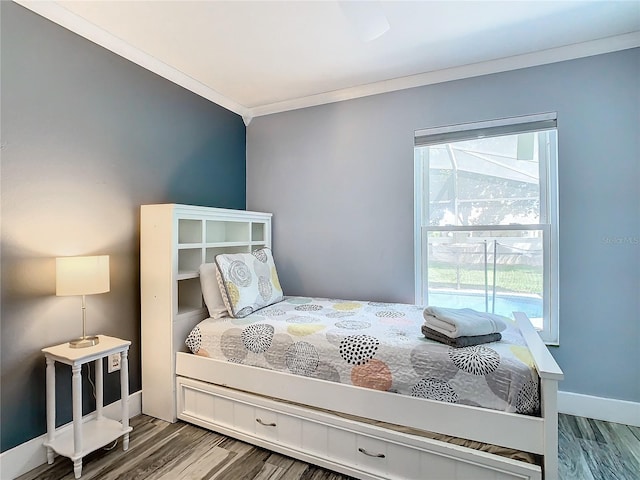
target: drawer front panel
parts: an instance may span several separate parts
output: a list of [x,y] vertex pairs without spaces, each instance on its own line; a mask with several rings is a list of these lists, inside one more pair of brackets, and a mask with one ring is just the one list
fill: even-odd
[[432,478],[450,478],[457,479],[459,478],[456,473],[456,466],[457,462],[452,461],[449,457],[434,454],[426,452],[421,452],[419,461],[420,463],[420,471],[422,475],[428,475]]
[[328,429],[328,434],[327,453],[329,458],[339,463],[350,465],[356,465],[357,449],[357,436],[355,433],[341,429],[336,428]]
[[325,425],[320,424],[313,422],[304,420],[302,423],[302,435],[301,450],[306,453],[326,458],[328,450],[328,434],[329,428]]
[[279,413],[277,417],[277,440],[279,444],[290,448],[299,449],[302,444],[302,427],[303,421],[299,418],[284,414]]
[[292,456],[301,455],[302,459],[313,462],[313,456],[321,464],[360,478],[377,479],[401,478],[405,480],[447,479],[456,480],[521,480],[526,479],[541,480],[540,472],[524,472],[520,469],[509,472],[511,467],[493,458],[485,459],[473,455],[465,460],[456,457],[455,452],[436,450],[427,442],[421,446],[402,443],[401,436],[396,439],[387,432],[382,439],[363,429],[355,429],[352,422],[345,422],[344,426],[338,423],[325,423],[322,418],[306,418],[298,413],[278,409],[278,404],[257,399],[255,404],[248,397],[234,398],[234,391],[224,391],[219,387],[183,385],[179,389],[182,401],[182,413],[204,421],[214,430],[216,425],[234,432],[284,448],[286,453]]
[[[387,450],[388,454],[387,459],[387,464],[388,472],[394,472],[396,475],[406,479],[421,479],[426,477],[421,470],[421,458],[423,452],[406,446],[393,443],[387,443]],[[438,478],[455,478],[448,476],[435,477]]]
[[238,402],[234,402],[232,422],[234,429],[246,434],[253,435],[255,434],[255,410],[253,406]]

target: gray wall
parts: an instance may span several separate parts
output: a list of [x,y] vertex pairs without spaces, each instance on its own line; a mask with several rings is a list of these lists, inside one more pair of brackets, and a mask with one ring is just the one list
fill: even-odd
[[560,347],[551,350],[566,374],[561,390],[640,402],[640,90],[640,48],[605,55],[440,84],[257,118],[247,128],[247,208],[274,212],[274,252],[284,293],[413,303],[413,134],[416,129],[552,111],[558,113],[559,147],[560,257]]
[[[3,451],[43,433],[46,427],[44,361],[40,349],[81,335],[80,297],[55,297],[55,256],[103,254],[111,255],[111,292],[87,297],[88,331],[130,339],[133,343],[130,354],[130,392],[141,390],[139,272],[139,208],[140,204],[174,202],[243,209],[245,205],[245,127],[240,117],[147,71],[50,22],[13,3],[1,1],[2,140],[1,227],[2,290],[1,305],[1,445]],[[71,420],[70,369],[58,367],[57,384],[58,425]],[[119,398],[119,374],[106,374],[106,404]],[[85,412],[95,409],[85,376],[84,384]]]

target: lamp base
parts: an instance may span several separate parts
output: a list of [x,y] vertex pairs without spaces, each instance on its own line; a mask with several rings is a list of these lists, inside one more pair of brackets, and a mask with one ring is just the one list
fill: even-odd
[[84,348],[92,346],[99,344],[99,337],[95,336],[88,336],[73,340],[69,342],[69,348]]

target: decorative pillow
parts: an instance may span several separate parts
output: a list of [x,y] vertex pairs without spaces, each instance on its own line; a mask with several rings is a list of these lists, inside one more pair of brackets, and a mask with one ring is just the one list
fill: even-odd
[[242,318],[259,309],[283,300],[283,292],[279,282],[274,260],[270,249],[263,248],[250,253],[228,254],[217,255],[215,259],[218,269],[220,292],[231,316],[237,318]]
[[227,316],[227,310],[217,283],[216,274],[217,267],[215,263],[206,263],[201,265],[199,269],[201,289],[203,297],[211,318],[217,319]]
[[225,283],[221,275],[220,270],[216,263],[216,277],[218,285],[219,292],[221,295],[224,304],[226,308],[227,313],[233,317],[233,308],[229,300],[225,287]]

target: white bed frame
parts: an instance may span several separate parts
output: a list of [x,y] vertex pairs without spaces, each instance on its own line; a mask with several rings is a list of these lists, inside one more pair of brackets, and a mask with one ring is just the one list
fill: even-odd
[[[171,416],[307,462],[362,479],[502,480],[509,479],[556,480],[558,475],[557,382],[563,378],[562,372],[524,313],[514,313],[530,350],[541,381],[541,417],[528,416],[389,393],[201,357],[184,351],[184,341],[189,331],[206,315],[189,315],[167,328],[154,333],[154,338],[172,346],[172,367],[175,373],[175,398],[167,399],[166,403],[175,405],[175,413]],[[330,413],[326,410],[496,445],[541,455],[543,459],[543,467],[456,445],[396,431]],[[144,310],[143,312],[143,413],[154,415],[150,408],[145,411],[145,394],[154,392],[153,375],[145,375]]]

